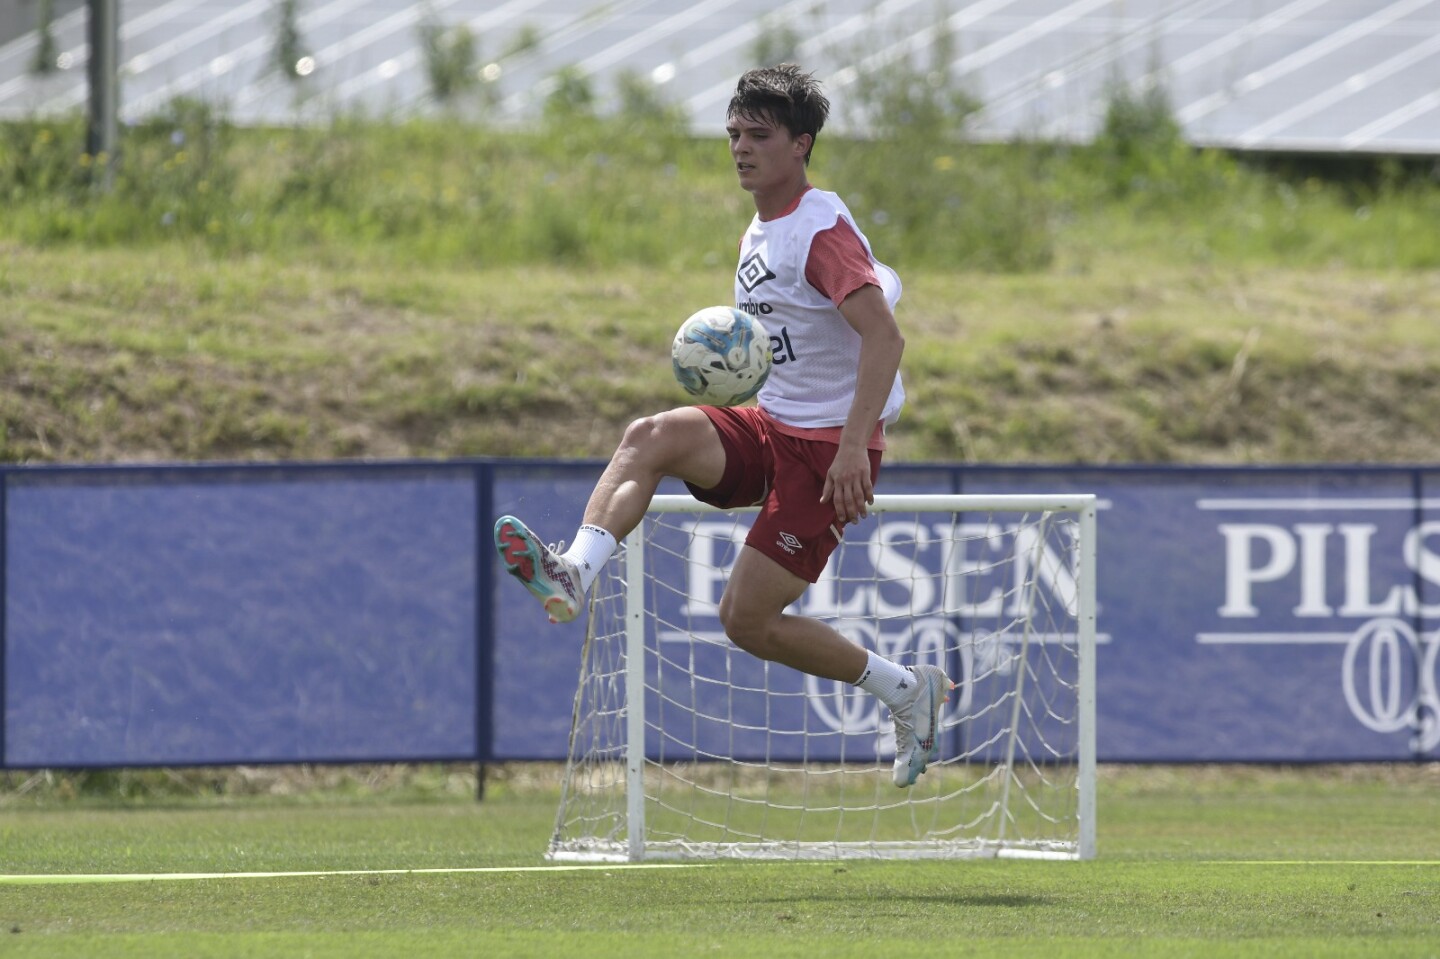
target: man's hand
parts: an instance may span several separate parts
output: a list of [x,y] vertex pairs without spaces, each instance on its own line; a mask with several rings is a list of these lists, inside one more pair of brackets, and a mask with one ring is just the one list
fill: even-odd
[[868,506],[874,502],[874,493],[869,455],[865,447],[851,448],[841,445],[827,473],[819,502],[832,502],[841,528],[864,519],[868,514]]

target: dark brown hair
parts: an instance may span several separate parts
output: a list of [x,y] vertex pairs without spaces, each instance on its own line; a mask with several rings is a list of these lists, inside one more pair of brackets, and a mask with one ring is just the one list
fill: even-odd
[[753,120],[768,120],[778,126],[782,126],[794,137],[804,134],[810,134],[811,146],[804,159],[808,164],[815,139],[827,120],[830,104],[814,76],[789,63],[749,71],[740,77],[727,110],[727,117],[742,117]]

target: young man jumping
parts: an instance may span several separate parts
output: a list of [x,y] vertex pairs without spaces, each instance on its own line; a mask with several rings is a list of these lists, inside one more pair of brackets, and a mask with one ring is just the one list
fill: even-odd
[[900,666],[860,647],[822,621],[785,612],[822,573],[846,526],[867,516],[885,445],[885,427],[897,419],[905,398],[898,367],[905,343],[892,311],[902,289],[896,273],[878,261],[841,198],[810,186],[807,171],[814,143],[827,118],[830,105],[813,76],[789,64],[747,72],[740,79],[726,114],[729,144],[739,185],[753,197],[756,213],[741,242],[735,285],[736,305],[762,315],[768,332],[790,345],[785,362],[774,365],[754,407],[682,407],[632,421],[593,491],[571,547],[562,554],[550,548],[517,518],[503,515],[495,525],[496,546],[507,569],[541,601],[552,623],[574,620],[594,579],[621,540],[641,522],[662,478],[678,478],[699,501],[722,508],[761,506],[719,602],[719,617],[729,639],[744,651],[818,677],[852,683],[878,697],[892,712],[897,736],[893,782],[908,788],[937,756],[936,732],[939,710],[953,684],[936,665]]

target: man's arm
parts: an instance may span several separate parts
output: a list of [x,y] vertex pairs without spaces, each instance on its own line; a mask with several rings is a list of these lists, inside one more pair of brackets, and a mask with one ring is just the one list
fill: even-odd
[[841,526],[863,519],[874,496],[868,451],[868,442],[882,414],[903,354],[904,340],[888,303],[879,287],[867,284],[855,290],[840,303],[839,310],[847,322],[862,337],[855,394],[842,433],[838,451],[826,477],[820,502],[832,501]]

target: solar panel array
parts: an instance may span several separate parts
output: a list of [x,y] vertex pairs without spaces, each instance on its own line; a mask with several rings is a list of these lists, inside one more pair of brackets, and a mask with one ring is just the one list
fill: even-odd
[[[1038,137],[1081,142],[1093,135],[1116,83],[1163,88],[1189,140],[1201,144],[1259,150],[1440,154],[1440,0],[693,0],[613,0],[602,4],[558,0],[299,0],[297,21],[307,74],[294,82],[275,66],[280,0],[120,0],[121,120],[132,121],[154,114],[179,96],[214,100],[239,124],[288,124],[352,113],[403,115],[435,111],[417,28],[426,22],[468,27],[476,41],[479,88],[491,118],[522,124],[539,111],[562,69],[587,79],[603,110],[614,101],[622,75],[652,84],[660,97],[684,109],[697,133],[719,133],[735,76],[764,59],[792,59],[817,72],[839,103],[859,77],[901,62],[931,70],[938,39],[948,39],[950,74],[984,104],[973,129],[982,138]],[[86,101],[85,10],[69,8],[52,22],[59,69],[41,77],[31,71],[39,36],[34,30],[0,43],[0,118],[34,117],[82,109]]]

